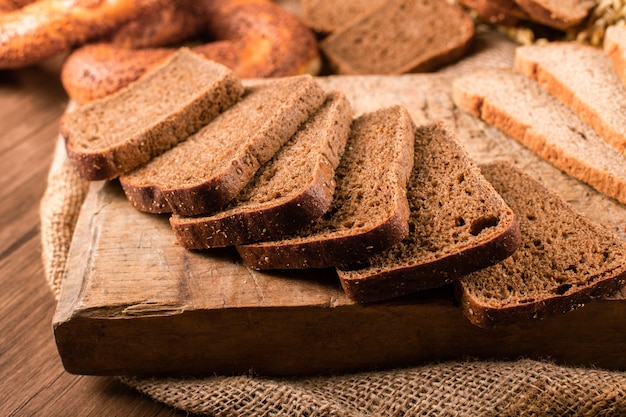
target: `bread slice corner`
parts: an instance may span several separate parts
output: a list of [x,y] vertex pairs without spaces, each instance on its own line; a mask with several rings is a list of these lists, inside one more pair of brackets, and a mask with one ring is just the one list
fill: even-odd
[[464,148],[456,139],[453,132],[442,122],[418,127],[415,134],[415,159],[407,193],[410,208],[409,233],[400,243],[359,263],[340,266],[337,272],[345,292],[351,299],[361,302],[379,301],[412,293],[416,291],[443,286],[469,273],[492,265],[510,256],[521,244],[521,235],[515,215],[482,174]]
[[60,122],[60,131],[65,140],[68,158],[81,178],[88,180],[101,180],[115,178],[134,169],[186,139],[240,99],[244,89],[241,82],[229,68],[206,59],[182,47],[169,58],[126,87],[111,95],[94,101],[64,115]]
[[283,239],[236,246],[244,263],[249,267],[261,270],[319,268],[331,267],[348,261],[366,258],[395,244],[404,238],[408,232],[409,210],[406,195],[406,185],[412,168],[414,144],[413,133],[414,126],[406,107],[396,105],[360,115],[352,123],[344,154],[335,173],[336,183],[334,198],[329,210],[317,221],[293,235]]
[[322,106],[274,156],[270,161],[263,165],[242,191],[225,207],[212,214],[191,217],[174,214],[170,218],[170,224],[179,243],[187,249],[204,249],[243,244],[266,240],[275,240],[311,223],[327,211],[332,201],[335,187],[334,173],[344,151],[353,116],[352,105],[341,91],[331,91]]
[[489,328],[547,318],[554,315],[566,313],[594,300],[609,295],[626,284],[626,245],[615,234],[576,211],[557,194],[544,187],[540,182],[508,162],[499,161],[481,166],[482,172],[513,210],[518,218],[522,235],[522,245],[512,256],[495,265],[468,275],[457,281],[463,312],[470,321],[480,327]]

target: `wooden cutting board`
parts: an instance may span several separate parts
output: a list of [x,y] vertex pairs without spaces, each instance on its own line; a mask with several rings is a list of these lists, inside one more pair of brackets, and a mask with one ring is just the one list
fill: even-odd
[[[188,251],[177,245],[166,217],[141,213],[129,206],[117,181],[94,183],[81,212],[69,256],[65,279],[53,325],[59,353],[68,372],[83,374],[233,374],[252,371],[267,375],[297,375],[378,369],[467,357],[492,358],[549,358],[560,363],[590,365],[614,369],[626,369],[626,293],[593,302],[576,311],[548,319],[492,330],[475,328],[463,316],[449,287],[379,304],[358,305],[345,297],[332,269],[262,273],[245,268],[232,249],[197,252]],[[340,89],[347,94],[357,114],[398,103],[406,106],[417,124],[442,119],[452,127],[477,163],[507,157],[559,193],[581,211],[626,239],[626,208],[555,169],[511,139],[455,107],[450,97],[450,78],[445,75],[410,75],[390,77],[331,77],[318,79],[325,90]]]

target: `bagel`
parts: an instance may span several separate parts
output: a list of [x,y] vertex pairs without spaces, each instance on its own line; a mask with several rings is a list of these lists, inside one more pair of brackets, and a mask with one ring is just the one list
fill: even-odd
[[22,67],[33,64],[91,40],[108,34],[129,21],[138,19],[153,9],[163,7],[167,0],[39,0],[15,9],[0,13],[0,68],[6,69]]
[[[210,42],[189,47],[196,53],[227,66],[240,78],[258,78],[287,76],[307,73],[313,75],[318,74],[321,64],[317,42],[314,33],[293,14],[268,0],[202,0],[182,3],[182,11],[200,18],[203,26],[202,35]],[[62,67],[61,80],[69,96],[78,102],[82,103],[109,95],[140,77],[147,70],[173,53],[177,47],[165,47],[132,49],[111,42],[85,45],[72,52]]]
[[4,12],[13,10],[18,9],[26,5],[27,4],[31,3],[35,0],[0,0],[0,12]]

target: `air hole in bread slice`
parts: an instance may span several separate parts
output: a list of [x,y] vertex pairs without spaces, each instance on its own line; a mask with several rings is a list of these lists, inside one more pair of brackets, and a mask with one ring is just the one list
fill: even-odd
[[563,284],[554,289],[554,293],[558,295],[563,295],[565,294],[571,289],[572,285],[570,284]]
[[470,228],[470,232],[473,236],[477,236],[485,230],[489,228],[497,226],[501,220],[496,216],[489,216],[487,217],[482,217],[477,219],[472,222]]

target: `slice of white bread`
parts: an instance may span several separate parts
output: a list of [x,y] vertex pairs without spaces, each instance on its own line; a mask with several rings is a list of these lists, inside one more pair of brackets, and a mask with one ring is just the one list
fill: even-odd
[[399,74],[411,72],[425,72],[447,63],[455,61],[463,55],[469,46],[474,34],[474,25],[467,12],[459,6],[451,4],[446,0],[388,0],[337,30],[320,43],[321,50],[327,58],[331,67],[340,74]]
[[598,4],[598,0],[515,0],[518,5],[529,15],[530,19],[534,21],[556,29],[565,30],[577,27],[583,23],[590,14],[592,9]]
[[626,246],[616,235],[577,212],[557,194],[548,190],[535,179],[526,174],[509,162],[495,162],[481,167],[483,174],[493,185],[516,214],[522,233],[522,245],[512,256],[493,266],[462,277],[458,282],[460,296],[464,313],[473,324],[486,328],[518,322],[526,322],[573,310],[597,298],[609,295],[626,284]]
[[364,259],[401,241],[408,233],[409,209],[406,194],[406,187],[413,163],[414,137],[414,126],[408,111],[402,106],[396,105],[362,115],[353,121],[345,152],[335,173],[336,185],[334,198],[330,208],[319,220],[285,239],[236,246],[246,266],[256,269],[295,269],[331,267],[348,261]]
[[410,208],[409,233],[407,237],[389,249],[359,263],[336,268],[343,288],[349,297],[360,302],[378,301],[411,293],[419,290],[443,286],[466,274],[492,265],[511,255],[521,244],[520,231],[514,214],[491,185],[481,174],[477,166],[443,123],[418,127],[415,136],[415,158],[407,193]]
[[88,180],[112,179],[141,165],[184,140],[237,101],[243,93],[243,86],[230,69],[201,57],[184,48],[178,51],[169,59],[146,74],[141,78],[115,94],[88,104],[64,115],[61,120],[60,131],[64,138],[69,159],[81,177]]
[[500,69],[480,71],[455,79],[453,83],[453,99],[458,107],[467,111],[500,129],[558,168],[622,203],[626,203],[626,157],[605,141],[566,106],[546,91],[534,80],[513,71]]
[[626,85],[626,26],[622,25],[612,25],[606,29],[603,42],[603,49],[611,61],[618,77],[621,79],[622,83]]
[[174,212],[183,215],[197,215],[219,209],[235,197],[248,182],[260,166],[269,160],[295,133],[298,129],[324,102],[326,94],[310,74],[276,79],[248,88],[241,100],[182,143],[157,157],[141,167],[119,178],[128,199],[139,210],[154,213]]
[[332,201],[335,187],[334,173],[344,151],[353,116],[351,105],[343,93],[336,91],[329,93],[324,104],[276,154],[273,158],[259,169],[254,177],[238,195],[226,207],[211,215],[188,217],[175,214],[169,219],[176,238],[182,246],[189,249],[203,249],[249,243],[264,240],[275,240],[308,224],[323,215],[328,209]]
[[568,106],[608,142],[621,152],[626,154],[626,87],[618,76],[609,57],[599,48],[587,45],[572,43],[559,42],[540,45],[530,45],[517,48],[515,58],[515,68],[521,73],[536,80],[548,91]]

